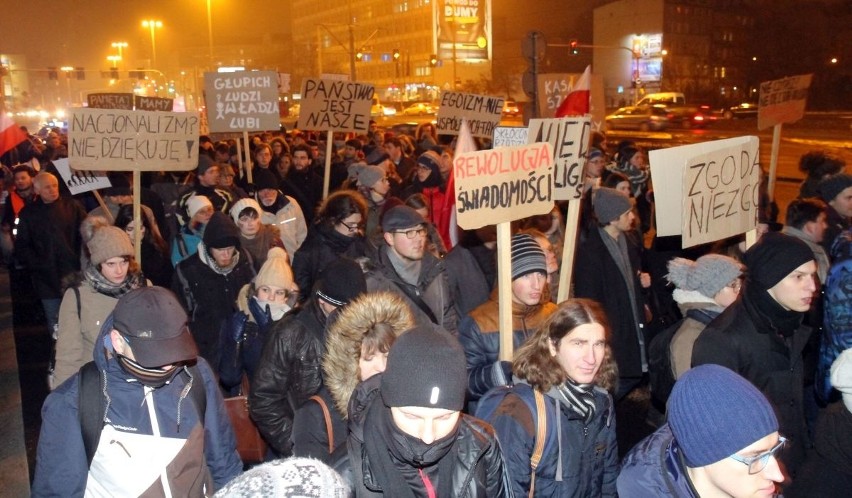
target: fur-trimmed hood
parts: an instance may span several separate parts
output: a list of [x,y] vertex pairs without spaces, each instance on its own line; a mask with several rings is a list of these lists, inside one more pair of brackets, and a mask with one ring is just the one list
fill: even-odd
[[390,325],[397,336],[415,326],[412,313],[403,299],[391,292],[375,292],[362,295],[342,309],[333,325],[328,330],[326,355],[323,363],[324,381],[330,392],[337,410],[347,419],[349,398],[359,381],[358,372],[362,341],[365,334],[377,323],[386,323]]

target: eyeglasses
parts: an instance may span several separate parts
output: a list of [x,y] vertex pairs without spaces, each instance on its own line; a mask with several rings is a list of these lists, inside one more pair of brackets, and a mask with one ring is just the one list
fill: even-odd
[[770,458],[775,456],[778,451],[784,446],[788,439],[779,436],[779,442],[771,449],[765,452],[752,457],[745,457],[735,454],[730,456],[731,459],[742,463],[748,465],[748,471],[750,475],[757,474],[764,470],[768,463]]
[[399,234],[403,234],[409,239],[413,239],[418,236],[425,236],[427,233],[427,229],[420,227],[422,228],[416,228],[403,231],[396,231],[392,233]]
[[359,231],[359,230],[363,229],[364,225],[362,223],[350,224],[347,223],[343,221],[340,221],[340,224],[346,228],[351,232]]

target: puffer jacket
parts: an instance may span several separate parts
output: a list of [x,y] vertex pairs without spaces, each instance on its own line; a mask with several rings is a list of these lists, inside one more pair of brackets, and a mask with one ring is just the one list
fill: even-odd
[[[615,483],[618,471],[618,456],[616,436],[614,407],[610,395],[603,389],[594,387],[596,410],[594,417],[589,424],[585,424],[582,417],[549,393],[544,395],[547,428],[542,457],[536,471],[534,497],[616,497]],[[513,386],[510,393],[505,396],[489,421],[494,427],[503,451],[515,496],[527,496],[530,488],[530,462],[535,444],[537,415],[529,407],[535,407],[534,392],[531,386],[521,381]]]
[[[89,468],[83,442],[78,414],[79,388],[78,375],[71,377],[48,396],[43,407],[36,468],[32,491],[34,497],[57,496],[162,496],[166,494],[163,485],[167,483],[173,496],[208,497],[242,472],[242,463],[236,451],[236,440],[212,371],[202,357],[197,360],[201,378],[193,378],[189,370],[180,371],[167,385],[155,389],[147,388],[125,372],[114,357],[111,341],[104,341],[112,327],[109,318],[98,338],[97,344],[105,344],[94,353],[96,366],[106,380],[107,420],[102,431],[97,452]],[[190,390],[205,389],[206,407],[202,422]]]
[[617,480],[617,490],[620,498],[643,498],[650,497],[683,498],[699,498],[690,481],[678,446],[668,424],[665,424],[655,432],[644,439],[627,454],[622,462],[622,468]]
[[404,299],[411,309],[416,325],[427,325],[434,322],[421,307],[410,298],[404,289],[417,295],[429,309],[439,325],[455,337],[458,331],[458,317],[454,305],[455,298],[450,291],[448,280],[443,260],[439,260],[428,252],[424,252],[421,269],[417,285],[413,286],[404,281],[396,272],[387,253],[389,247],[384,243],[378,250],[374,265],[370,265],[365,276],[368,292],[385,291],[394,292]]
[[[454,472],[452,478],[453,498],[499,498],[512,496],[505,463],[493,428],[482,421],[466,414],[462,414],[459,420],[457,443],[444,458],[455,458]],[[349,406],[349,427],[350,433],[348,441],[350,468],[343,471],[343,474],[350,470],[356,498],[381,497],[385,496],[372,473],[372,468],[363,443],[364,425],[371,407],[376,403],[382,403],[380,391],[381,374],[377,374],[359,385],[353,393]],[[419,489],[420,494],[425,496],[425,490]],[[410,483],[421,487],[423,483]],[[419,488],[414,488],[416,495]]]
[[[511,377],[507,378],[502,368],[496,364],[499,352],[499,311],[498,290],[495,286],[488,301],[479,306],[459,323],[459,339],[465,351],[468,374],[468,392],[472,401],[477,400],[489,390],[497,385],[510,385]],[[537,331],[541,325],[557,308],[543,293],[540,304],[533,307],[512,302],[513,345],[515,350]]]
[[[261,215],[261,223],[275,226],[278,230],[280,238],[291,260],[306,238],[308,230],[303,212],[296,200],[289,196],[285,196],[279,190],[279,194],[274,205],[275,209],[273,213],[264,209]],[[255,198],[260,205],[264,207],[258,195],[256,193]]]
[[295,409],[299,408],[310,396],[317,393],[322,385],[321,361],[325,353],[325,335],[326,318],[315,300],[311,298],[303,308],[281,319],[271,328],[252,382],[249,403],[251,415],[265,439],[280,456],[290,456],[292,452],[291,434]]

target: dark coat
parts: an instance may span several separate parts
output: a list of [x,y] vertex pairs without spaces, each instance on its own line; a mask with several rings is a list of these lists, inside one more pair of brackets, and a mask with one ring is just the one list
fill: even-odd
[[281,319],[271,328],[253,379],[249,401],[251,415],[262,435],[280,456],[290,456],[292,452],[291,434],[295,409],[301,407],[310,396],[318,392],[322,384],[321,362],[325,352],[325,334],[326,318],[314,299],[310,299],[303,308]]
[[343,256],[354,260],[368,255],[367,243],[363,237],[348,237],[338,233],[332,228],[321,225],[315,225],[310,227],[306,238],[293,257],[292,267],[295,281],[299,288],[301,300],[305,300],[312,296],[315,284],[320,280],[322,272],[331,263]]
[[852,485],[852,423],[852,414],[842,401],[831,405],[821,414],[816,426],[814,445],[791,487],[785,490],[785,496],[789,498],[808,497],[839,498],[848,496]]
[[643,373],[642,369],[643,359],[639,341],[642,337],[643,323],[637,323],[630,311],[632,307],[642,311],[644,307],[638,275],[641,266],[639,249],[628,239],[628,249],[633,276],[636,301],[631,299],[625,280],[601,237],[600,230],[592,229],[577,250],[574,271],[574,297],[594,299],[601,304],[607,316],[611,330],[611,344],[621,377],[640,377]]
[[82,240],[79,228],[87,213],[75,199],[60,196],[56,201],[46,204],[40,199],[26,206],[20,211],[18,228],[15,244],[15,254],[17,259],[23,263],[31,277],[37,296],[42,299],[60,299],[62,295],[62,278],[80,271]]
[[617,481],[617,490],[620,498],[643,498],[647,497],[684,498],[698,498],[690,481],[676,442],[668,424],[665,424],[655,432],[636,445],[624,458]]
[[283,193],[294,198],[302,209],[305,219],[309,224],[315,217],[317,208],[322,200],[323,188],[323,178],[318,175],[309,168],[299,172],[295,167],[291,167],[285,178],[281,182],[280,186]]
[[[323,409],[319,402],[311,398],[306,402],[295,412],[292,437],[293,445],[293,456],[315,458],[327,464],[331,463],[333,450],[345,443],[347,435],[347,425],[342,415],[336,408],[330,393],[324,386],[316,395],[323,400],[329,415],[328,422],[332,428],[329,433]],[[332,452],[329,451],[329,443],[332,447]]]
[[810,328],[801,325],[790,338],[785,338],[775,332],[775,328],[766,315],[757,309],[749,298],[748,282],[739,299],[724,311],[706,327],[694,344],[692,359],[692,367],[704,364],[717,364],[728,368],[738,373],[760,389],[774,407],[779,420],[779,432],[790,440],[789,449],[780,455],[792,475],[803,459],[808,437],[805,425],[803,402],[803,369],[802,352],[810,335]]

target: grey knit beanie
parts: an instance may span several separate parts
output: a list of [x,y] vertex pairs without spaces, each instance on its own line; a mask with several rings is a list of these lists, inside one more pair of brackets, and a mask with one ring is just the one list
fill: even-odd
[[104,226],[96,229],[91,239],[87,243],[91,256],[90,260],[93,265],[99,265],[112,258],[116,257],[125,256],[132,257],[134,254],[134,248],[128,235],[124,230],[114,226]]
[[698,292],[711,299],[726,286],[742,274],[743,266],[733,258],[716,254],[708,254],[693,261],[683,258],[674,258],[667,264],[669,272],[667,279],[679,289]]
[[593,204],[594,212],[597,219],[601,224],[606,225],[620,217],[624,213],[632,209],[632,204],[628,196],[621,192],[611,188],[601,187],[594,193]]

